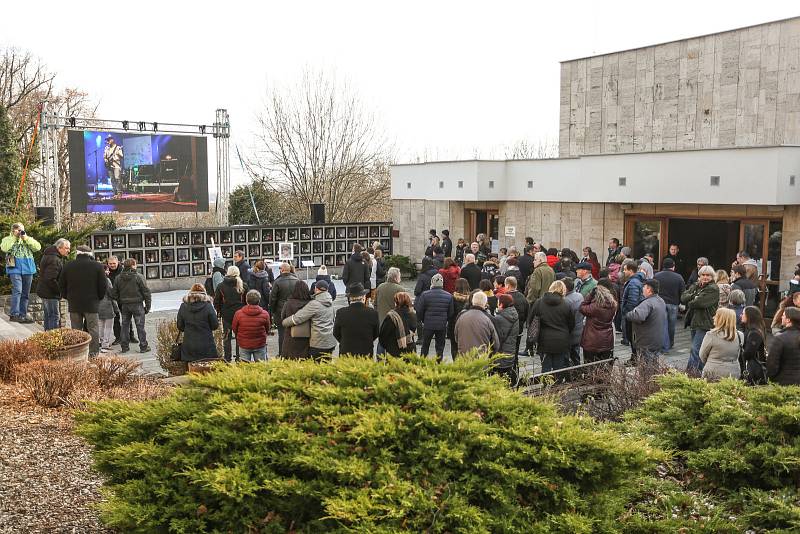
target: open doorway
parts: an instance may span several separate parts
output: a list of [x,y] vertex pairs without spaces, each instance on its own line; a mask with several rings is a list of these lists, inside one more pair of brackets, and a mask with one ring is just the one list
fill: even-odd
[[734,220],[690,219],[670,218],[668,230],[669,244],[678,244],[685,263],[686,273],[680,273],[687,276],[696,265],[697,258],[702,256],[708,258],[710,264],[716,270],[720,269],[729,270],[732,262],[735,260],[739,245],[740,231],[740,221]]
[[499,239],[499,212],[496,210],[467,210],[469,234],[467,238],[473,241],[478,234],[483,233],[487,235],[493,240]]

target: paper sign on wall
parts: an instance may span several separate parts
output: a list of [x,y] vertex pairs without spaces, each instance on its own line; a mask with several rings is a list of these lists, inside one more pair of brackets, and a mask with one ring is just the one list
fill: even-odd
[[516,230],[515,226],[505,226],[505,236],[508,237],[515,237]]

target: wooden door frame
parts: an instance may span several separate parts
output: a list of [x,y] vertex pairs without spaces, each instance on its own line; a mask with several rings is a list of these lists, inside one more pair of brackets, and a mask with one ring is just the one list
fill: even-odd
[[[499,209],[481,209],[466,207],[466,218],[468,222],[467,227],[470,231],[469,243],[473,242],[478,233],[482,233],[489,234],[489,228],[491,217],[500,213]],[[487,216],[487,227],[484,229],[477,229],[477,212],[485,212]],[[498,233],[499,235],[499,228]]]

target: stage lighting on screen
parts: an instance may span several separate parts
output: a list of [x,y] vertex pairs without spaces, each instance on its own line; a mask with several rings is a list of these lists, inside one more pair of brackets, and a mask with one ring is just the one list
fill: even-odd
[[[132,131],[114,132],[91,130],[68,130],[72,212],[193,212],[208,211],[208,161],[206,137]],[[146,128],[146,123],[140,122],[136,125],[141,129]]]

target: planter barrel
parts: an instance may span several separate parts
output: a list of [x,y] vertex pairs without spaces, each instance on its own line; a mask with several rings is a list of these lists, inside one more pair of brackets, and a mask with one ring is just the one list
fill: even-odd
[[85,340],[77,344],[65,347],[56,351],[54,358],[59,360],[82,361],[84,362],[89,360],[89,347],[91,340],[91,335],[87,333],[83,332],[85,336]]
[[223,359],[219,358],[209,358],[207,359],[202,359],[190,362],[188,362],[188,372],[190,373],[205,374],[210,372],[213,368],[211,364],[224,361]]

